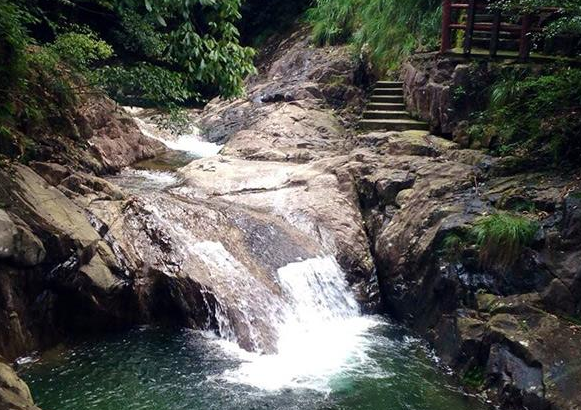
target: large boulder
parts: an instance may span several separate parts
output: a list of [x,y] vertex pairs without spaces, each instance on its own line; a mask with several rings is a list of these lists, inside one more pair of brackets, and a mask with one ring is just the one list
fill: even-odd
[[132,281],[107,241],[102,238],[97,225],[93,226],[90,215],[58,189],[52,186],[30,168],[14,164],[8,168],[0,170],[0,201],[8,206],[0,211],[0,265],[2,273],[0,277],[0,322],[5,330],[0,337],[0,353],[11,359],[23,354],[28,350],[49,345],[68,329],[89,329],[110,328],[127,322],[136,313],[127,309],[130,299],[122,300]]

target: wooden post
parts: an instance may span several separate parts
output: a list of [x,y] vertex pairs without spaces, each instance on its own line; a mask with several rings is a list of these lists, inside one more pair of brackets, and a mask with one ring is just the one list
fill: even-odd
[[450,28],[452,17],[452,0],[443,0],[442,17],[442,32],[441,47],[440,52],[444,53],[451,49],[451,28]]
[[491,31],[490,51],[490,55],[494,58],[497,54],[499,43],[500,29],[502,16],[500,10],[495,10],[493,15],[493,19]]
[[521,62],[525,62],[528,60],[531,48],[531,40],[530,35],[532,23],[532,18],[531,14],[527,13],[522,16],[522,21],[520,37],[519,55],[519,59]]
[[475,19],[476,9],[476,0],[469,0],[467,19],[466,25],[464,47],[464,55],[470,55],[471,53],[473,36]]

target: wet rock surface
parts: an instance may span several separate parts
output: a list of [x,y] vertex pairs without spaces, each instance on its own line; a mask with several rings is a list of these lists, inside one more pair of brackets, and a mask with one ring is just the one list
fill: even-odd
[[0,407],[9,410],[40,410],[34,404],[29,390],[27,386],[15,373],[10,366],[0,361]]
[[[408,140],[405,136],[387,134],[382,138],[371,134],[358,137],[352,160],[345,165],[358,181],[363,210],[377,268],[383,303],[386,311],[410,325],[429,338],[445,362],[469,377],[478,376],[479,388],[489,389],[490,394],[506,408],[553,409],[577,409],[581,402],[578,393],[581,376],[576,355],[581,345],[581,328],[579,324],[579,285],[581,260],[576,246],[571,246],[569,233],[576,230],[575,192],[580,188],[577,174],[517,173],[499,177],[495,167],[504,167],[504,161],[459,150],[457,146],[433,137],[417,138],[415,144],[393,154],[393,146],[403,146],[397,139]],[[540,230],[532,247],[523,251],[517,263],[505,269],[488,268],[480,264],[474,250],[468,249],[451,256],[444,251],[443,242],[448,234],[466,231],[480,216],[496,212],[522,212],[523,204],[529,206],[529,217],[538,219]],[[430,150],[419,149],[422,144]]]

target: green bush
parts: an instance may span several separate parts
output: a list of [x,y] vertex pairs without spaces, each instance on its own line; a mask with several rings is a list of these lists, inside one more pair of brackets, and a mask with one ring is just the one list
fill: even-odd
[[202,97],[197,93],[190,91],[184,74],[146,63],[140,63],[133,66],[107,66],[97,71],[97,81],[111,96],[124,103],[134,104],[157,105],[180,104],[190,100],[198,100]]
[[318,0],[315,6],[307,11],[307,19],[312,25],[314,41],[319,45],[333,45],[343,43],[351,39],[356,30],[360,24],[360,7],[363,1],[357,0]]
[[581,3],[577,0],[561,0],[557,2],[554,0],[495,0],[494,7],[498,8],[506,14],[514,13],[519,14],[523,11],[535,11],[542,7],[552,7],[559,6],[560,12],[553,17],[543,28],[543,36],[553,37],[560,35],[581,35]]
[[436,49],[441,21],[441,1],[435,0],[317,0],[316,6],[308,11],[307,20],[312,24],[314,40],[321,45],[351,42],[359,49],[365,48],[369,54],[370,59],[379,73],[398,67],[402,60],[413,51]]
[[88,31],[84,32],[70,32],[59,35],[52,44],[46,46],[48,50],[57,56],[71,67],[81,72],[86,72],[92,65],[98,61],[110,58],[113,54],[113,50],[111,46],[99,38],[94,32]]
[[523,249],[531,244],[539,228],[537,223],[525,217],[506,213],[499,213],[479,218],[471,229],[471,233],[475,240],[479,250],[480,259],[483,266],[503,269],[512,267],[522,253]]
[[556,161],[567,160],[578,163],[581,156],[581,114],[581,69],[568,68],[548,69],[541,75],[520,70],[510,70],[501,76],[490,88],[491,103],[488,109],[479,115],[470,131],[472,137],[477,139],[483,135],[493,136],[496,142],[493,148],[500,154],[532,155],[540,157],[549,155]]

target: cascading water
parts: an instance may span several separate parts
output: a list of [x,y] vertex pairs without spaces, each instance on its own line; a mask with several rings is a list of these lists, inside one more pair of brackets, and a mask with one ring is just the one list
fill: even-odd
[[239,355],[245,361],[237,370],[229,370],[223,375],[224,379],[231,382],[248,384],[262,389],[271,390],[286,388],[307,388],[322,391],[330,391],[330,383],[333,377],[343,371],[360,366],[363,361],[371,360],[366,354],[364,332],[377,323],[370,317],[362,317],[358,306],[344,278],[344,274],[334,258],[328,256],[310,259],[290,264],[278,270],[278,279],[283,290],[284,306],[280,317],[271,318],[276,325],[276,354],[266,355],[244,352],[232,346],[222,345]]
[[145,120],[136,116],[143,110],[126,107],[127,111],[135,116],[134,118],[142,133],[146,136],[161,142],[171,150],[187,152],[196,158],[202,158],[216,155],[222,149],[222,145],[213,143],[203,140],[198,129],[192,127],[186,131],[176,134],[160,129],[160,127],[150,121]]

